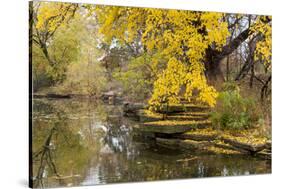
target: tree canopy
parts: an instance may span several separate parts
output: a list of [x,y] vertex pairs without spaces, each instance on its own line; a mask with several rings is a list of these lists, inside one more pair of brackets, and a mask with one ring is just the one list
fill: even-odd
[[[152,93],[145,92],[151,96],[149,102],[151,106],[158,106],[162,103],[179,103],[181,99],[200,102],[213,107],[216,103],[216,99],[218,95],[215,84],[225,79],[221,70],[221,62],[232,53],[240,48],[241,56],[245,56],[247,60],[237,77],[239,79],[253,68],[256,62],[262,63],[267,71],[271,71],[271,39],[272,35],[271,26],[271,16],[230,14],[214,12],[201,12],[181,10],[123,7],[86,5],[69,3],[51,3],[45,2],[34,4],[32,13],[33,31],[32,39],[36,47],[34,49],[39,56],[44,58],[50,75],[55,82],[64,80],[69,62],[75,62],[75,57],[78,57],[78,48],[82,39],[78,34],[83,35],[83,33],[77,24],[84,19],[92,22],[84,23],[83,27],[93,27],[89,30],[98,30],[98,32],[90,34],[93,39],[93,48],[103,52],[104,56],[100,64],[107,69],[109,81],[114,75],[124,82],[134,80],[144,88],[153,88]],[[123,74],[112,74],[117,68],[120,72],[124,66],[126,68]],[[131,71],[137,67],[144,68],[142,73]],[[147,82],[139,82],[145,78]],[[127,61],[129,66],[122,64]],[[132,86],[127,86],[127,88],[135,88]]]
[[[137,8],[97,6],[95,12],[101,25],[100,31],[104,36],[104,41],[110,43],[113,39],[117,39],[121,45],[128,44],[134,45],[136,41],[141,47],[142,52],[160,55],[165,59],[167,63],[164,69],[158,70],[157,77],[154,83],[154,88],[152,96],[149,102],[152,105],[158,105],[163,102],[178,103],[183,96],[189,102],[196,92],[197,96],[196,100],[214,106],[216,102],[217,93],[215,89],[207,80],[221,73],[219,66],[220,62],[225,56],[230,54],[244,41],[260,36],[260,40],[256,43],[255,58],[261,58],[265,65],[270,65],[271,55],[271,18],[268,16],[261,16],[249,17],[239,15],[233,18],[230,14],[211,12],[199,12],[179,10],[169,10],[145,8]],[[248,26],[244,26],[241,32],[236,31],[234,39],[230,39],[230,33],[236,28],[242,25],[244,21]],[[184,87],[184,95],[180,93]],[[211,71],[211,74],[207,73]]]

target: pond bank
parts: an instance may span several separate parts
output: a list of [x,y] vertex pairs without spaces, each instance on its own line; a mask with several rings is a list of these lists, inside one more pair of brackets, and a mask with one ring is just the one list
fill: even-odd
[[132,104],[124,106],[124,115],[133,118],[139,122],[134,128],[137,132],[139,136],[138,137],[150,138],[156,141],[157,144],[171,148],[180,148],[188,150],[194,150],[214,154],[243,154],[260,157],[267,159],[271,159],[271,141],[265,137],[259,135],[255,129],[234,131],[214,129],[209,118],[209,109],[203,106],[191,104],[177,105],[172,105],[164,117],[161,111],[153,112],[149,110],[146,105]]
[[[188,149],[181,147],[177,148],[171,144],[170,148],[161,141],[165,139],[161,134],[157,134],[157,140],[151,137],[139,140],[138,135],[144,133],[139,131],[135,132],[134,125],[141,125],[141,121],[134,121],[127,117],[123,116],[123,110],[121,105],[110,105],[101,101],[97,101],[90,99],[81,99],[77,98],[65,99],[49,99],[45,98],[34,100],[32,112],[32,138],[33,142],[32,153],[34,158],[32,164],[34,171],[34,182],[42,182],[48,187],[76,186],[111,183],[132,182],[139,182],[155,180],[179,179],[209,177],[257,174],[266,174],[271,173],[271,160],[264,159],[249,155],[241,155],[211,154],[210,152]],[[50,156],[55,164],[41,163],[40,158],[45,159]],[[52,170],[54,166],[62,179],[58,180],[56,175]],[[41,153],[37,156],[41,149],[50,150],[51,153]],[[53,135],[48,147],[46,149],[46,141],[49,140],[50,135]],[[50,170],[46,176],[39,170]],[[177,142],[177,140],[166,139]],[[69,179],[68,176],[74,176]],[[187,138],[185,142],[187,145]]]
[[101,100],[106,103],[111,104],[121,104],[123,101],[123,97],[119,94],[117,92],[111,91],[107,91],[109,92],[105,92],[98,96],[92,96],[85,94],[69,94],[51,93],[35,93],[31,96],[35,99],[41,99],[45,98],[50,99],[96,99]]

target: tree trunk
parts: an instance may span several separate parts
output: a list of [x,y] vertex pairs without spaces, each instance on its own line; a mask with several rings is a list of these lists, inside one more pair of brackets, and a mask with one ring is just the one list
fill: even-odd
[[270,82],[271,82],[272,76],[270,75],[263,86],[261,90],[261,101],[263,102],[265,97],[267,96]]
[[209,84],[214,85],[217,83],[222,82],[224,82],[225,81],[223,73],[221,69],[220,64],[219,62],[210,62],[205,64],[206,68],[205,74],[209,83]]
[[227,56],[226,69],[226,80],[229,81],[229,55]]
[[45,57],[49,63],[50,66],[54,66],[55,64],[55,63],[50,57],[46,43],[47,42],[41,42],[40,46]]
[[[209,46],[206,51],[206,58],[204,62],[206,70],[205,69],[205,74],[210,84],[214,84],[216,83],[225,81],[220,65],[222,60],[226,57],[228,56],[234,51],[249,37],[250,33],[250,27],[243,31],[233,39],[227,44],[226,45],[222,47],[221,51],[216,50],[216,49]],[[271,22],[270,16],[265,18],[264,22],[267,23]]]
[[225,81],[223,73],[220,66],[221,62],[221,58],[218,58],[218,51],[214,50],[210,47],[209,47],[206,52],[206,58],[204,63],[205,65],[205,74],[209,83],[209,84],[214,85],[219,82],[223,82]]
[[251,67],[251,73],[250,82],[249,85],[251,89],[253,86],[253,82],[255,74],[254,68],[254,64],[252,64]]

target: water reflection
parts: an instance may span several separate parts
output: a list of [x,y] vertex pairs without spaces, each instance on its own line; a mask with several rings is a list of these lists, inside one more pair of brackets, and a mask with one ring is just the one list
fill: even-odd
[[33,106],[33,131],[32,135],[33,145],[33,175],[34,187],[47,187],[70,186],[87,185],[122,182],[145,181],[216,176],[241,175],[267,173],[271,172],[271,166],[270,162],[249,157],[203,155],[162,148],[150,142],[138,142],[133,140],[133,131],[131,126],[133,122],[123,118],[120,106],[111,106],[85,100],[81,101],[71,100],[35,100]]

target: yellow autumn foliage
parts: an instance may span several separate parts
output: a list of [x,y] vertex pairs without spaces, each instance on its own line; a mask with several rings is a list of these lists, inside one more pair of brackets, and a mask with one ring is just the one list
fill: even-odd
[[203,60],[205,56],[205,52],[209,45],[215,45],[218,50],[226,43],[227,36],[229,35],[227,24],[222,21],[222,13],[199,12],[178,10],[169,10],[144,8],[109,7],[103,6],[99,6],[95,9],[101,24],[100,33],[104,35],[104,39],[109,43],[113,38],[117,38],[120,42],[129,43],[139,36],[141,31],[141,42],[149,53],[159,53],[167,59],[167,65],[165,69],[157,75],[158,77],[154,84],[154,90],[151,98],[149,101],[150,105],[157,106],[164,102],[171,103],[179,103],[181,87],[185,87],[184,98],[188,100],[192,97],[195,89],[200,91],[196,99],[213,107],[216,102],[217,92],[213,87],[208,85],[204,73],[204,69]]
[[271,68],[272,47],[272,28],[271,23],[269,24],[265,22],[265,20],[267,16],[259,16],[257,20],[255,25],[251,28],[252,37],[259,35],[261,36],[262,40],[259,40],[256,45],[255,54],[254,58],[256,59],[254,60],[260,60],[264,63],[267,68]]
[[[212,107],[216,104],[216,98],[218,95],[214,87],[208,85],[204,72],[205,72],[204,62],[207,48],[211,48],[220,51],[227,41],[230,34],[227,21],[224,19],[226,15],[224,13],[210,12],[200,12],[180,10],[172,10],[145,8],[115,7],[102,6],[97,6],[95,13],[101,25],[100,32],[104,36],[104,40],[109,42],[116,38],[120,43],[130,43],[134,41],[140,41],[143,47],[143,51],[152,54],[158,53],[168,61],[164,70],[159,70],[154,86],[154,90],[151,98],[149,101],[150,105],[155,106],[165,103],[179,103],[180,96],[190,101],[192,96],[196,95],[196,100],[207,104]],[[253,25],[252,30],[254,34],[260,33],[264,36],[262,40],[257,43],[256,52],[256,57],[265,62],[265,64],[270,65],[271,51],[271,24],[265,24],[262,20],[263,16],[257,16],[257,23]],[[157,65],[157,60],[152,63]],[[183,87],[186,91],[182,94]]]
[[55,31],[59,25],[63,25],[64,24],[68,21],[70,17],[72,17],[74,12],[77,7],[77,5],[72,3],[48,2],[40,2],[38,9],[37,22],[35,26],[39,31],[43,32],[47,32],[51,33]]

